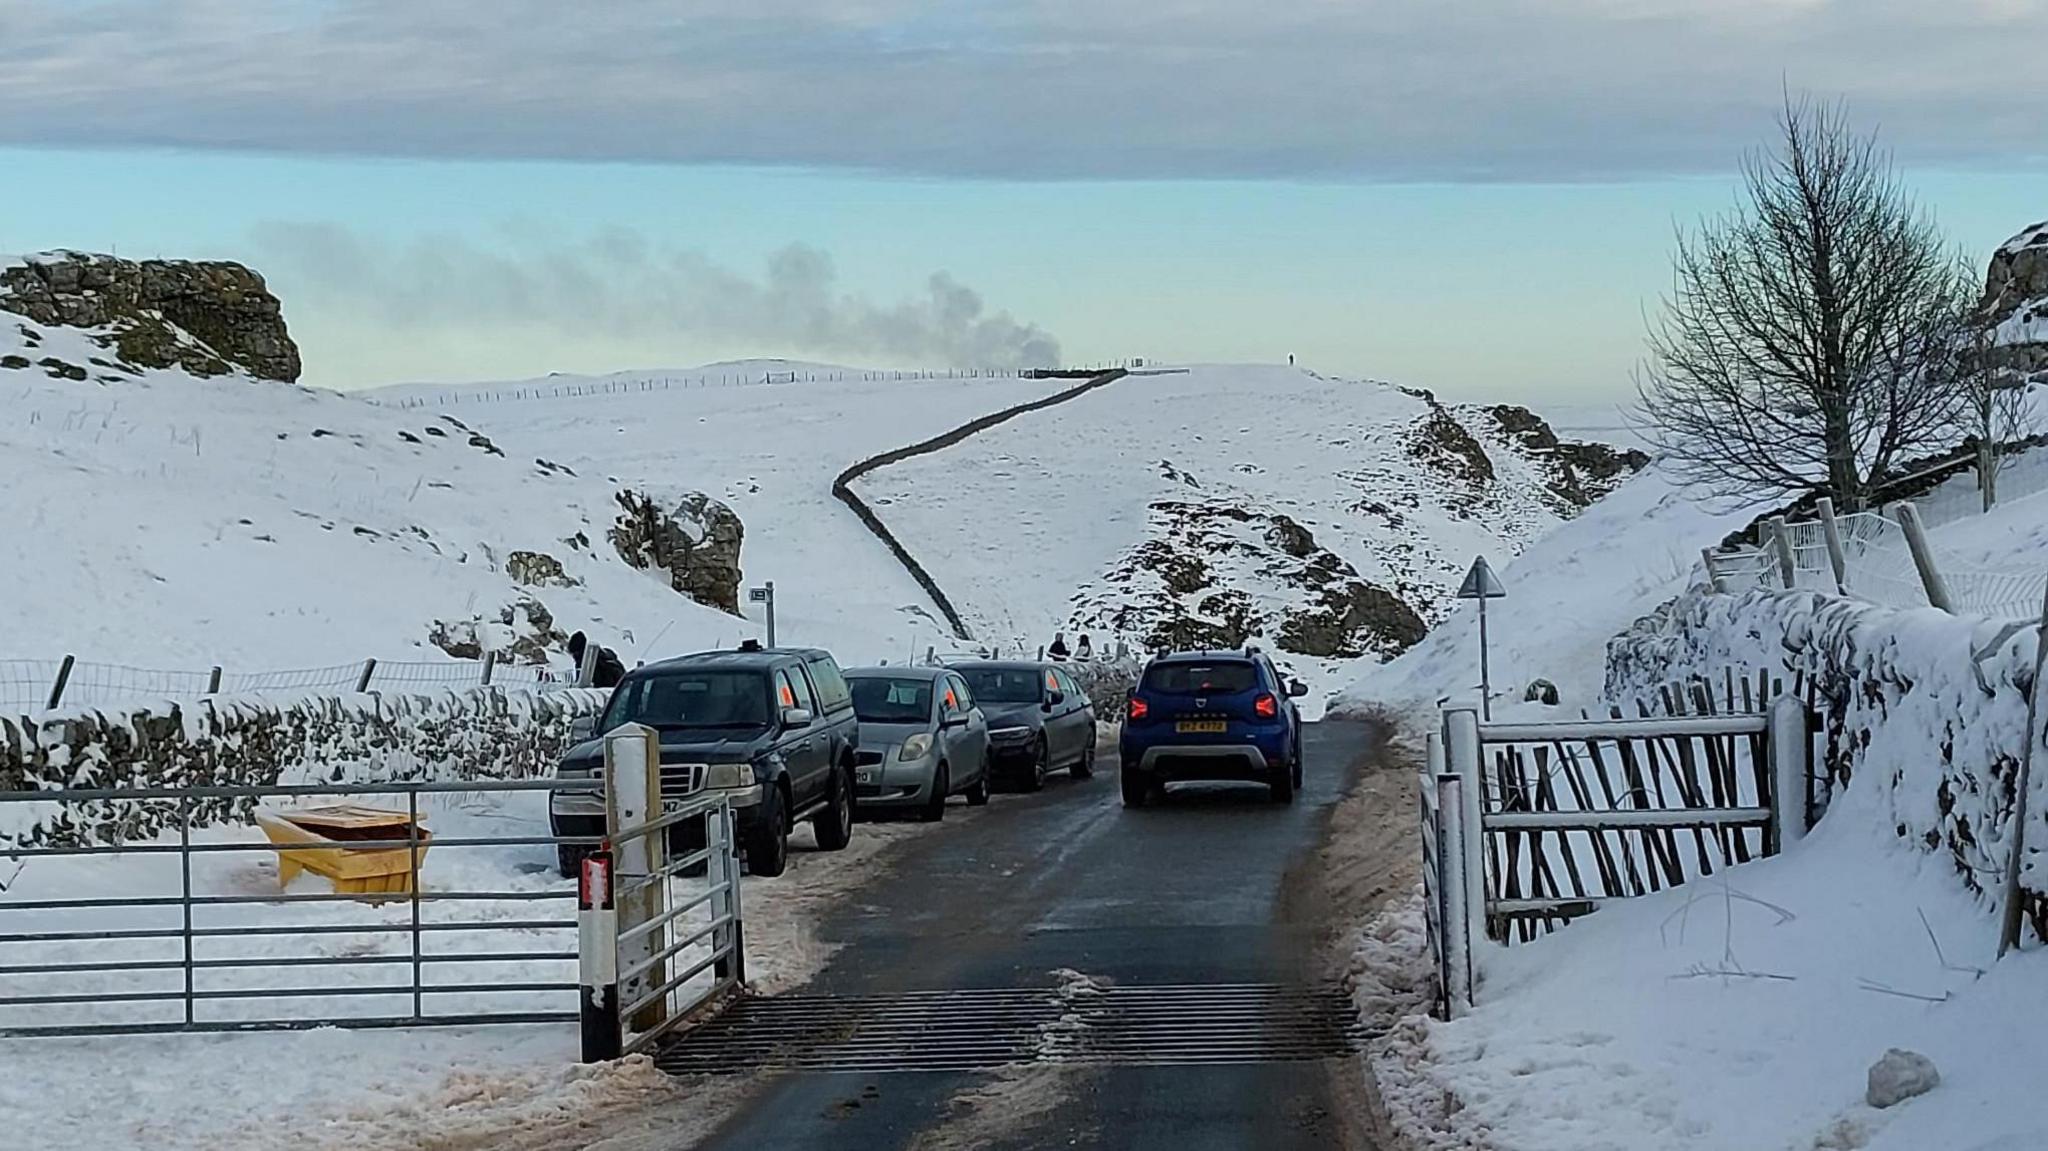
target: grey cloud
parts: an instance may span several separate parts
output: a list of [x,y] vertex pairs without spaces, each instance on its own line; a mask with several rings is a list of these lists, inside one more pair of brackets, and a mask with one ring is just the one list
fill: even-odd
[[346,228],[320,223],[267,223],[254,229],[256,260],[291,306],[360,315],[396,332],[514,326],[585,337],[595,334],[624,338],[682,336],[724,346],[738,343],[788,353],[870,357],[904,363],[1007,368],[1058,365],[1060,344],[1052,334],[987,307],[979,293],[943,272],[930,275],[920,296],[887,305],[840,290],[833,260],[822,250],[795,243],[772,254],[760,276],[743,275],[692,252],[655,246],[631,231],[612,229],[577,243],[516,240],[496,249],[453,236],[428,236],[397,245],[374,241]]
[[2048,151],[2035,109],[2048,102],[2048,73],[2026,57],[2048,15],[2048,0],[724,0],[626,0],[594,5],[545,0],[17,0],[0,7],[0,142],[71,145],[157,145],[390,155],[624,159],[835,167],[896,173],[1015,178],[1273,177],[1420,180],[1542,180],[1727,170],[1733,153],[1764,135],[1782,84],[1845,96],[1915,163],[2007,161]]

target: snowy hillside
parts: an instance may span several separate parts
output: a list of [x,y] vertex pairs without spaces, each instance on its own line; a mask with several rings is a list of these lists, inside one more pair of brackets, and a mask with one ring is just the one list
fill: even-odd
[[[445,659],[428,641],[434,624],[477,620],[497,645],[585,628],[632,659],[739,640],[759,627],[679,596],[660,575],[630,568],[606,539],[622,485],[660,492],[701,490],[730,503],[746,525],[743,563],[747,580],[778,582],[780,639],[832,644],[854,659],[898,657],[944,639],[915,586],[829,494],[830,477],[856,457],[935,432],[987,410],[1059,387],[1059,382],[979,379],[755,385],[510,401],[518,385],[464,389],[458,402],[383,403],[230,374],[201,379],[182,371],[129,368],[87,331],[6,318],[0,322],[0,390],[12,417],[0,431],[0,476],[14,529],[0,546],[9,584],[7,657],[60,656],[149,667],[267,669],[378,659]],[[559,560],[562,575],[522,585],[506,569],[515,550]],[[780,364],[724,366],[738,378],[793,370]]]
[[1059,629],[1140,646],[1234,645],[1255,637],[1289,653],[1296,671],[1320,680],[1355,659],[1384,659],[1413,643],[1451,608],[1450,596],[1475,554],[1506,560],[1578,512],[1586,494],[1515,417],[1476,407],[1451,407],[1387,384],[1331,380],[1288,367],[1206,366],[1179,372],[1134,375],[1065,404],[995,427],[943,451],[884,467],[855,485],[959,605],[978,639],[1035,649]]

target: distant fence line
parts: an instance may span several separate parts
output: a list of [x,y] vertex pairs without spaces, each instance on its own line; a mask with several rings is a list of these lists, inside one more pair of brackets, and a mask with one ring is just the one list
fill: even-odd
[[[1836,515],[1830,499],[1819,500],[1815,519],[1793,521],[1774,516],[1759,527],[1760,545],[1705,549],[1702,557],[1707,582],[1717,591],[1737,591],[1752,587],[1813,590],[1896,608],[1936,607],[1952,613],[2001,620],[2030,620],[2040,616],[2048,589],[2048,564],[2034,570],[1990,569],[1964,564],[1941,552],[1926,535],[1930,527],[1961,521],[1981,512],[1975,492],[1943,494],[1890,504],[1881,511]],[[1998,481],[2007,494],[1999,506],[2048,497],[2048,462],[2037,461]]]
[[369,397],[372,404],[403,409],[484,403],[552,399],[722,387],[784,385],[805,382],[936,380],[941,379],[1029,379],[1092,375],[1144,362],[1140,360],[1081,368],[1047,369],[938,369],[934,370],[726,373],[599,380],[548,385],[535,384],[513,388],[485,387],[454,389],[430,395],[397,396],[389,399]]
[[70,655],[57,659],[0,659],[0,710],[44,711],[64,706],[110,706],[157,698],[186,699],[224,694],[275,693],[332,694],[392,689],[461,690],[487,685],[548,688],[574,686],[574,677],[558,678],[547,667],[502,663],[489,652],[482,661],[384,661],[372,659],[323,667],[246,672],[225,670],[221,665],[203,669],[154,669],[78,660]]

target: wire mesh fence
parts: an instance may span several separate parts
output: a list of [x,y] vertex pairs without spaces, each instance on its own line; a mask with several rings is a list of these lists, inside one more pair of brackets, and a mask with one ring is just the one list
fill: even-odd
[[[1861,512],[1834,518],[1843,558],[1842,572],[1838,581],[1821,520],[1785,523],[1785,535],[1791,554],[1791,581],[1786,582],[1784,557],[1773,534],[1766,532],[1766,546],[1728,548],[1713,555],[1713,581],[1725,591],[1789,587],[1842,595],[1890,608],[1924,608],[1935,602],[1916,562],[1906,528],[1891,516],[1876,512]],[[2040,615],[2048,587],[2048,568],[2035,571],[1986,569],[1959,563],[1930,542],[1925,549],[1953,612],[1991,619],[2033,619]]]
[[366,690],[423,692],[468,690],[488,684],[545,690],[573,685],[575,676],[544,667],[475,661],[363,661],[312,668],[236,671],[219,668],[153,669],[67,658],[57,659],[0,659],[0,711],[23,715],[56,706],[116,707],[150,701],[195,699],[214,694],[330,695]]

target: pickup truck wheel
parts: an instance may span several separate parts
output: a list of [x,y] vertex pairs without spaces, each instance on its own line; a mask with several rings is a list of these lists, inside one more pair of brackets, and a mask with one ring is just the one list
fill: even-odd
[[780,876],[786,868],[788,852],[787,841],[788,829],[781,788],[771,786],[764,796],[755,819],[745,836],[746,862],[749,873],[762,878]]
[[1096,754],[1096,734],[1091,730],[1080,758],[1070,769],[1071,776],[1076,779],[1087,779],[1093,775],[1093,765]]
[[834,772],[832,788],[825,807],[812,818],[815,839],[820,849],[826,851],[837,851],[846,847],[850,841],[853,821],[853,789],[851,772],[843,767]]
[[949,772],[945,764],[940,764],[936,769],[930,796],[926,804],[919,814],[922,822],[933,823],[943,821],[950,787]]

